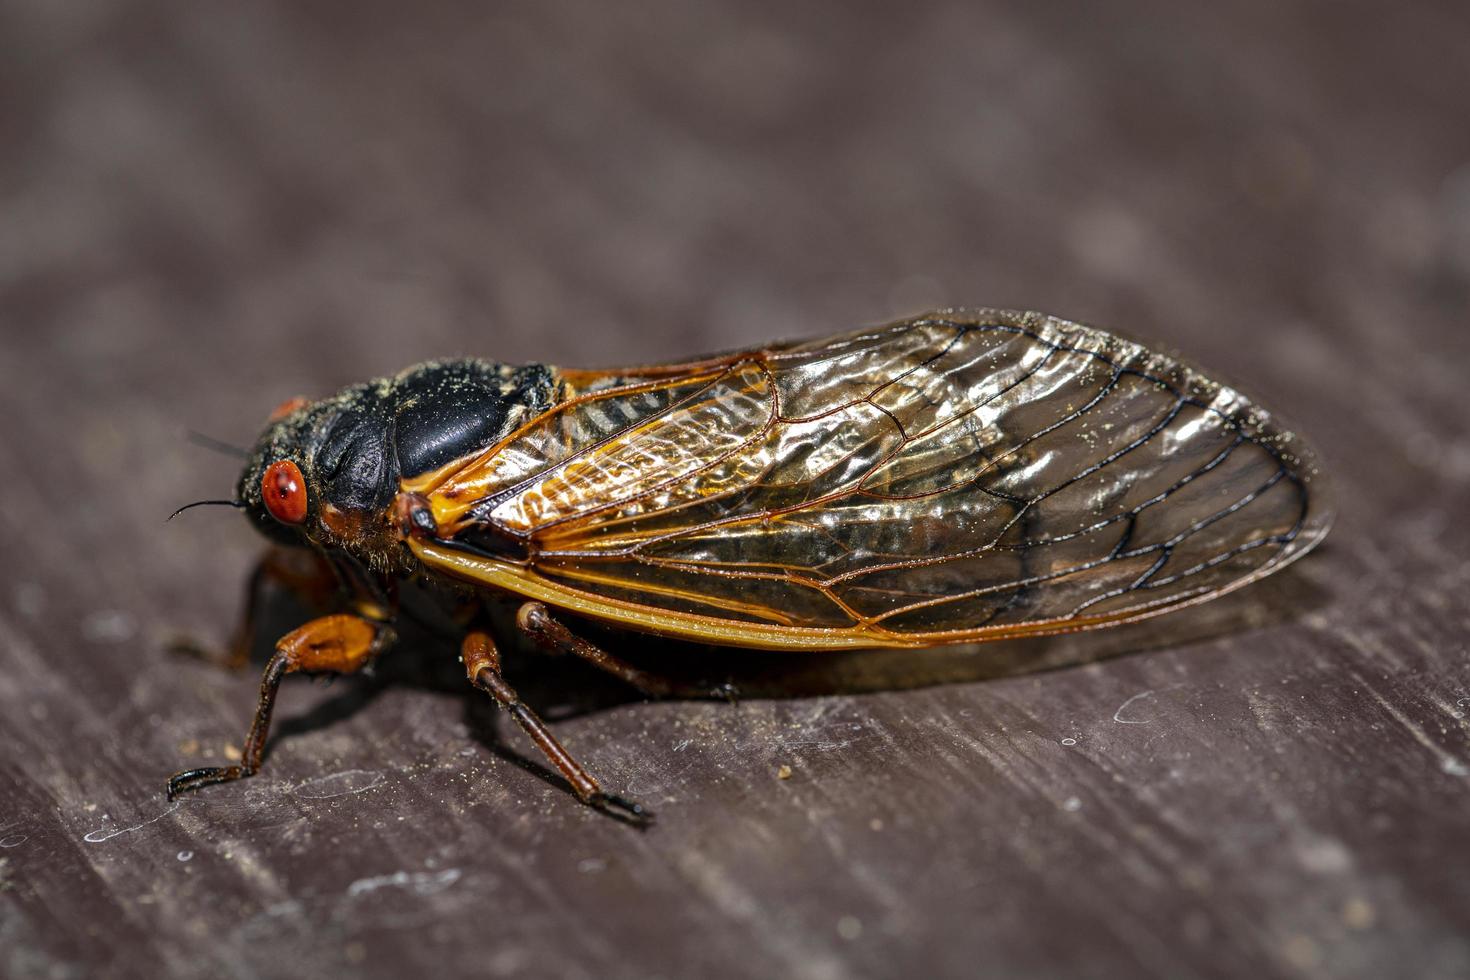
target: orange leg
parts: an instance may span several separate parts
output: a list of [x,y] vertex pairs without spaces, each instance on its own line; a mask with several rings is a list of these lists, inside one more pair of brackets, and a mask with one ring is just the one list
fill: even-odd
[[470,682],[492,696],[501,707],[506,710],[569,783],[583,802],[610,815],[641,828],[653,822],[653,814],[637,803],[604,792],[596,779],[574,759],[552,734],[539,716],[521,701],[517,693],[502,677],[499,652],[490,636],[481,630],[467,634],[462,646],[462,658]]
[[203,647],[188,640],[172,643],[169,648],[174,652],[187,655],[232,670],[242,670],[248,666],[256,637],[256,623],[268,583],[296,594],[315,609],[324,610],[339,594],[342,588],[330,564],[316,555],[302,550],[273,547],[262,556],[248,579],[242,615],[228,647],[223,651]]
[[240,765],[202,768],[180,772],[169,778],[167,792],[170,801],[183,792],[214,783],[231,781],[251,776],[259,769],[268,733],[276,695],[283,675],[296,672],[348,674],[360,670],[392,642],[393,631],[385,625],[349,614],[334,614],[315,619],[280,638],[263,674],[255,715],[245,741]]

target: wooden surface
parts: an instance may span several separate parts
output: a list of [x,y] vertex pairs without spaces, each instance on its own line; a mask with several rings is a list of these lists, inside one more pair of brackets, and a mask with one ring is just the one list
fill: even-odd
[[[0,975],[7,977],[409,975],[628,977],[1147,976],[1462,977],[1470,973],[1470,612],[1470,393],[1470,8],[1463,3],[1023,4],[513,4],[61,4],[32,0],[0,7],[0,487]],[[175,635],[223,643],[259,542],[233,513],[200,511],[163,526],[174,505],[229,492],[234,464],[184,441],[187,428],[249,442],[272,405],[443,354],[598,365],[688,355],[774,337],[820,334],[950,302],[1032,307],[1155,339],[1238,381],[1309,434],[1335,477],[1341,518],[1325,546],[1296,567],[1212,606],[1115,633],[926,654],[774,659],[662,645],[652,659],[739,680],[757,694],[739,703],[640,703],[615,684],[567,662],[517,655],[512,675],[596,773],[659,811],[657,828],[641,834],[576,805],[432,639],[410,637],[373,679],[287,684],[264,774],[166,805],[164,777],[239,747],[256,681],[165,652]]]

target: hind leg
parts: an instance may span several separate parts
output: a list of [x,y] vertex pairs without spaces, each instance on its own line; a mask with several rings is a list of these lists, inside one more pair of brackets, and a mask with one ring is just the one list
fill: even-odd
[[659,698],[675,697],[721,699],[733,702],[738,698],[738,690],[730,683],[712,685],[683,683],[642,670],[577,635],[551,615],[550,610],[541,602],[531,601],[521,605],[516,616],[516,624],[522,633],[544,649],[557,653],[574,655],[616,677],[650,697]]

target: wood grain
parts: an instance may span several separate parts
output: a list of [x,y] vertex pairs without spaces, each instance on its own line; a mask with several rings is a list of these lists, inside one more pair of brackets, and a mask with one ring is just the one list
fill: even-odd
[[[452,975],[681,977],[1096,976],[1455,977],[1469,974],[1470,636],[1470,332],[1470,7],[1452,2],[1390,6],[1252,2],[1196,8],[1136,0],[1120,4],[680,4],[396,5],[11,4],[0,15],[0,500],[0,976]],[[512,676],[596,774],[659,811],[659,825],[642,835],[574,804],[490,703],[463,684],[452,646],[412,636],[372,679],[286,684],[264,773],[167,805],[165,776],[239,748],[256,681],[166,652],[177,635],[223,644],[260,543],[234,514],[201,510],[162,525],[177,504],[228,491],[233,462],[187,443],[187,429],[245,443],[273,405],[444,354],[594,366],[675,358],[781,337],[814,336],[949,303],[1039,308],[1176,347],[1293,419],[1321,450],[1336,487],[1341,518],[1323,548],[1283,574],[1197,611],[1103,634],[945,651],[790,658],[610,639],[620,651],[698,675],[732,675],[753,693],[741,703],[642,702],[578,664],[516,654]],[[277,626],[301,612],[276,602]]]

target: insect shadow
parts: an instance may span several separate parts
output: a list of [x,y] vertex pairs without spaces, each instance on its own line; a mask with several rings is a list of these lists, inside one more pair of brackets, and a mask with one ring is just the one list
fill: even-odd
[[[1099,631],[918,650],[894,649],[815,653],[753,651],[668,640],[568,618],[584,636],[643,669],[700,690],[733,684],[738,699],[785,699],[874,693],[990,680],[1070,667],[1121,656],[1192,648],[1204,656],[1208,642],[1292,622],[1328,606],[1330,597],[1311,570],[1295,565],[1275,576],[1270,589],[1248,588],[1178,614]],[[398,643],[365,675],[332,681],[337,691],[306,711],[281,717],[270,744],[341,723],[367,707],[390,685],[464,696],[464,722],[474,737],[492,753],[565,790],[563,777],[512,748],[502,734],[507,723],[496,704],[469,685],[456,655],[459,633],[430,596],[410,590],[405,593]],[[644,700],[644,695],[574,657],[550,655],[521,639],[511,623],[516,603],[491,603],[485,610],[501,639],[506,672],[526,701],[550,720],[564,720]],[[316,612],[295,596],[280,591],[263,596],[251,661],[257,667],[268,659],[274,639]]]

